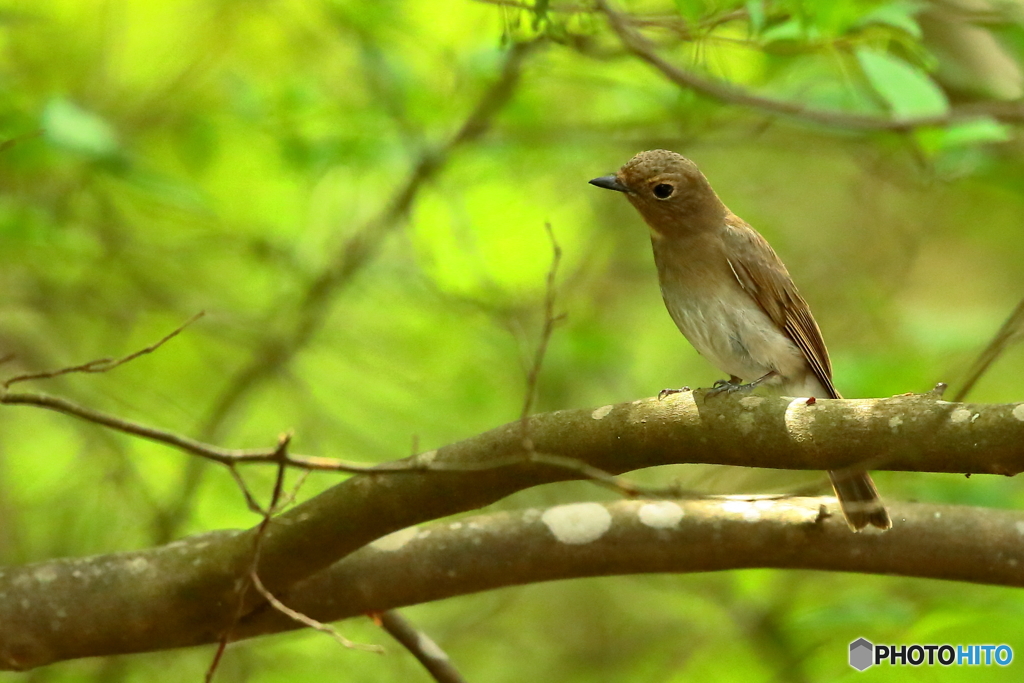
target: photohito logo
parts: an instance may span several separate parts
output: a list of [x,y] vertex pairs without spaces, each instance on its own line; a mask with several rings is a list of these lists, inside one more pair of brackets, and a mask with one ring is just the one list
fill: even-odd
[[1007,666],[1013,661],[1013,649],[1006,644],[938,645],[933,644],[891,645],[876,645],[862,637],[850,643],[849,650],[849,665],[859,671],[863,671],[876,664],[903,665],[919,666],[923,664],[949,666],[988,666],[992,665]]

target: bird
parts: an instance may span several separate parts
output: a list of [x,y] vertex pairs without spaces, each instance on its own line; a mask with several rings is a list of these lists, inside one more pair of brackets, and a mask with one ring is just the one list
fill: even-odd
[[[717,381],[705,396],[705,400],[715,394],[749,390],[762,385],[784,395],[837,399],[842,397],[833,384],[831,363],[819,327],[781,259],[761,235],[726,207],[695,163],[676,152],[658,149],[638,153],[615,173],[588,181],[598,187],[623,193],[648,225],[663,300],[675,325],[697,351],[721,371],[728,374],[730,379]],[[893,524],[869,474],[862,470],[836,470],[828,473],[845,519],[852,530],[859,531],[870,525],[886,531]]]

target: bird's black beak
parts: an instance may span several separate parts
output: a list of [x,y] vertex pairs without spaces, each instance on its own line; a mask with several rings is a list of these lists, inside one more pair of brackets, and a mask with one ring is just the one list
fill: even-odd
[[615,175],[608,175],[590,180],[589,183],[598,187],[621,192],[628,192],[628,188],[620,182]]

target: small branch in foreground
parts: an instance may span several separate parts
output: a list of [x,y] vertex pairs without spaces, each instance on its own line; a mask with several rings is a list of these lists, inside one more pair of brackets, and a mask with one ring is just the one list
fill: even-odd
[[256,572],[252,572],[250,576],[253,585],[259,594],[279,612],[299,624],[327,634],[344,647],[380,654],[385,653],[380,646],[357,643],[346,638],[330,625],[311,618],[301,612],[294,610],[283,603],[265,588]]
[[467,683],[451,662],[447,654],[425,633],[421,631],[395,609],[386,611],[370,613],[371,619],[411,653],[424,667],[437,683]]
[[259,581],[255,571],[259,562],[264,535],[273,515],[277,508],[282,489],[286,470],[285,459],[287,455],[287,447],[291,439],[291,434],[285,434],[280,437],[275,451],[278,467],[270,502],[264,511],[234,467],[229,467],[243,493],[250,509],[262,514],[262,519],[253,540],[253,550],[248,579],[242,583],[238,593],[234,616],[228,628],[224,630],[205,676],[205,683],[211,683],[233,633],[243,614],[246,604],[245,598],[250,586]]
[[239,472],[237,467],[232,463],[226,466],[236,484],[242,492],[246,502],[247,507],[251,512],[262,515],[266,512],[252,494],[246,483]]
[[134,360],[139,357],[153,352],[178,335],[193,323],[205,315],[203,310],[158,341],[146,347],[119,359],[105,358],[93,360],[83,364],[64,368],[52,371],[19,375],[5,380],[0,386],[5,389],[16,383],[33,380],[50,379],[73,373],[101,373],[109,371]]
[[[328,634],[344,647],[354,649],[383,653],[383,649],[378,646],[359,644],[349,640],[341,635],[337,630],[285,605],[266,588],[258,575],[257,569],[260,561],[264,538],[273,516],[283,504],[282,496],[284,479],[287,468],[287,448],[291,438],[290,433],[281,437],[276,451],[278,468],[270,503],[265,512],[254,539],[254,552],[248,578],[255,589],[274,609],[300,624]],[[244,594],[239,599],[239,606],[245,605]],[[224,639],[226,643],[231,634],[229,630]]]
[[[264,538],[273,516],[285,502],[282,498],[284,478],[287,467],[287,448],[291,439],[291,434],[282,435],[276,450],[278,468],[270,503],[265,512],[254,539],[254,551],[248,578],[255,589],[274,609],[296,622],[329,635],[344,647],[374,652],[383,653],[383,649],[378,646],[359,644],[345,638],[335,629],[285,605],[264,586],[257,571],[261,556]],[[225,634],[224,643],[228,640],[237,623],[237,619],[230,630]],[[240,607],[245,604],[243,592],[239,599]]]
[[278,466],[269,504],[265,509],[260,506],[244,481],[238,474],[234,466],[230,468],[250,508],[263,516],[254,536],[252,558],[247,575],[238,593],[235,615],[230,625],[221,636],[218,646],[205,677],[206,683],[211,682],[236,627],[242,617],[247,604],[246,594],[251,586],[278,611],[302,624],[329,634],[346,647],[379,651],[375,646],[364,646],[353,643],[339,634],[336,630],[286,606],[268,591],[259,578],[257,570],[260,561],[264,538],[274,515],[293,499],[302,480],[298,482],[291,494],[283,495],[284,481],[288,463],[287,449],[293,435],[287,433],[280,436],[274,455]]

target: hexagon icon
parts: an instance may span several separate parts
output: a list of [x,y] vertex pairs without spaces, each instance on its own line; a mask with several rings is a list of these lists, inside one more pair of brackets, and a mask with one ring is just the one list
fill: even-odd
[[873,665],[873,644],[862,637],[850,643],[849,650],[849,665],[859,671],[863,671]]

